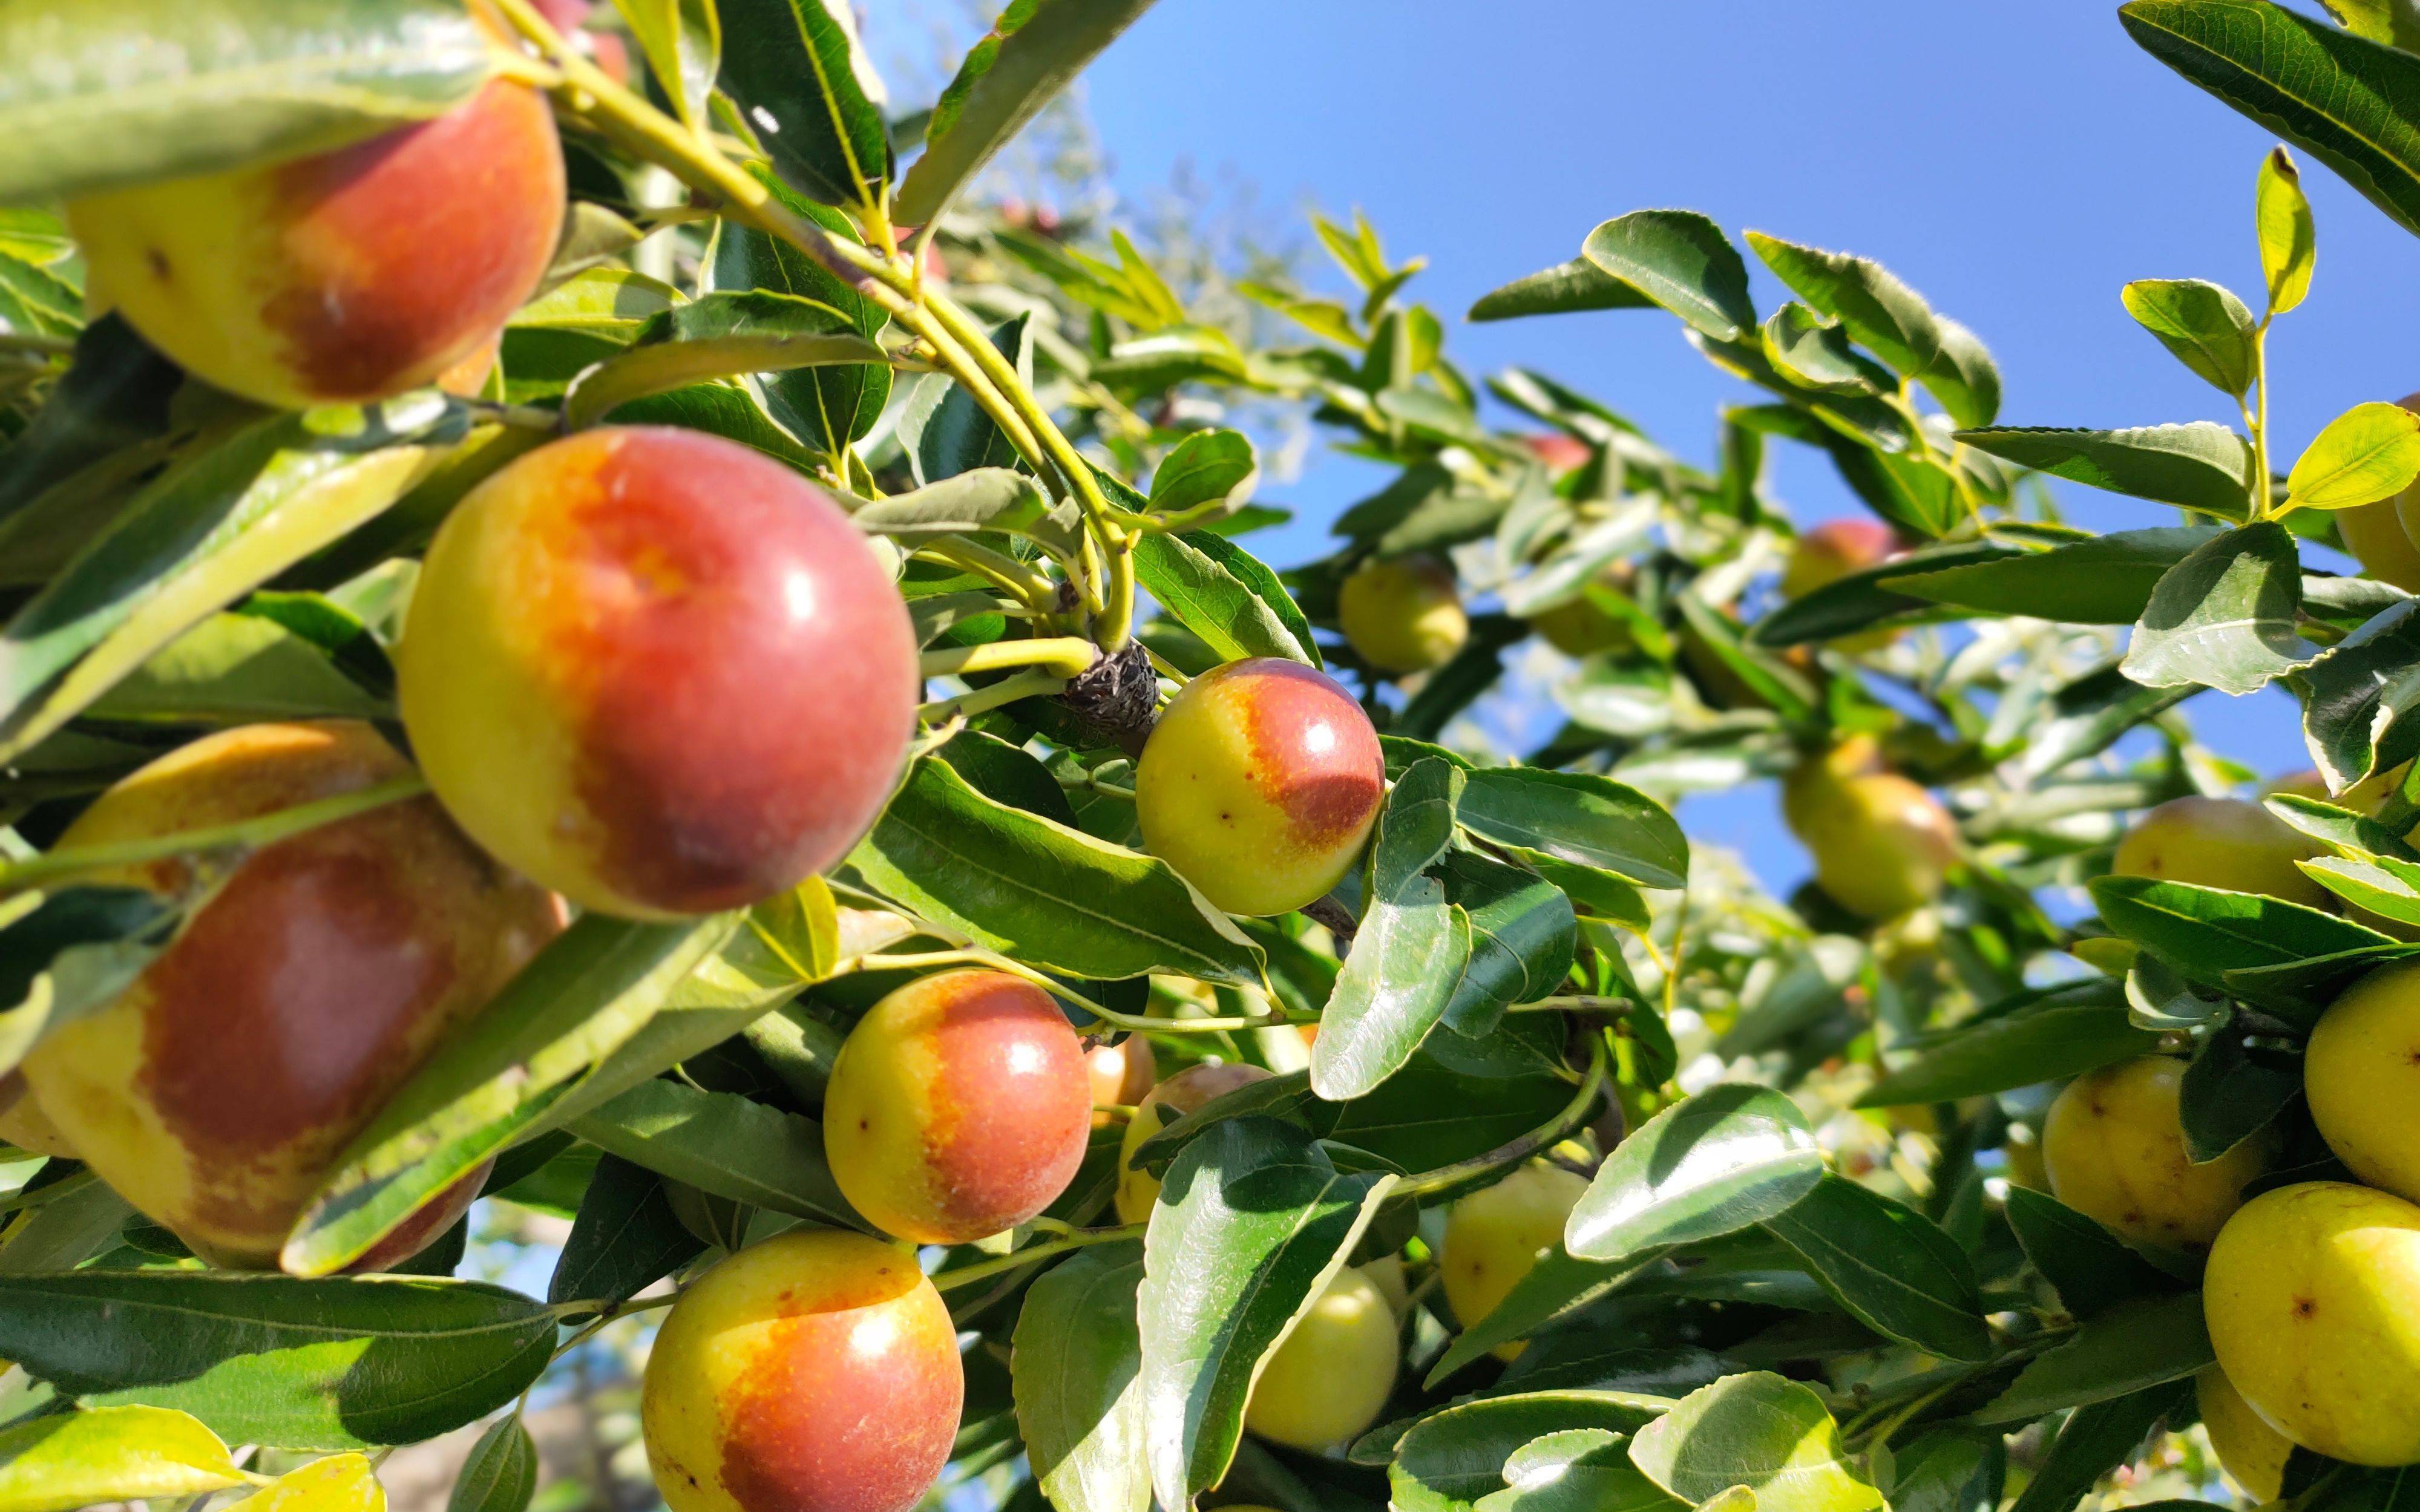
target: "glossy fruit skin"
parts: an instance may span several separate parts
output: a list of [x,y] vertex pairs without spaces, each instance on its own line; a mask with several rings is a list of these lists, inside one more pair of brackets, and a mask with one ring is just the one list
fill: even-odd
[[845,515],[820,490],[752,449],[690,429],[604,426],[552,442],[514,461],[470,491],[439,532],[424,564],[398,654],[400,709],[424,771],[456,820],[494,855],[587,908],[631,918],[671,918],[740,906],[787,889],[843,857],[886,803],[905,759],[921,687],[914,635],[899,594]]
[[565,211],[565,167],[549,102],[527,85],[496,81],[447,114],[331,151],[271,164],[97,193],[68,207],[70,226],[117,310],[154,346],[212,385],[282,409],[389,397],[429,383],[490,340],[529,294],[554,256]]
[[2131,1244],[2196,1252],[2209,1246],[2242,1200],[2242,1189],[2263,1168],[2268,1148],[2257,1135],[2213,1161],[2195,1165],[2187,1151],[2179,1113],[2184,1061],[2149,1055],[2076,1077],[2055,1100],[2045,1119],[2041,1148],[2054,1196],[2092,1218]]
[[2412,1200],[2420,1191],[2420,1130],[2412,1125],[2412,1099],[2420,1082],[2420,966],[2399,963],[2372,971],[2341,995],[2321,1017],[2306,1043],[2304,1087],[2313,1120],[2332,1149],[2362,1181]]
[[[1797,599],[1859,571],[1874,566],[1900,552],[1899,537],[1886,526],[1871,519],[1851,518],[1823,522],[1803,532],[1794,543],[1779,586],[1785,599]],[[1832,639],[1827,644],[1845,653],[1859,654],[1875,650],[1891,642],[1900,633],[1894,628],[1882,628]]]
[[910,1253],[865,1236],[831,1230],[797,1230],[752,1246],[724,1260],[689,1288],[665,1319],[644,1370],[641,1412],[643,1434],[656,1484],[673,1512],[903,1512],[922,1499],[948,1459],[963,1405],[964,1375],[947,1307]]
[[1132,1108],[1140,1103],[1157,1080],[1156,1056],[1149,1041],[1140,1035],[1131,1035],[1116,1045],[1102,1045],[1086,1052],[1085,1061],[1094,1110],[1091,1126],[1096,1129],[1108,1127],[1114,1118],[1109,1109],[1119,1107]]
[[1011,1228],[1043,1210],[1063,1191],[1084,1157],[1092,1116],[1091,1081],[1080,1041],[1050,995],[1023,980],[996,971],[959,970],[922,978],[888,995],[861,1019],[843,1044],[830,1078],[822,1118],[827,1158],[843,1193],[862,1215],[888,1233],[921,1243],[963,1243]]
[[[271,1267],[294,1222],[338,1154],[452,1027],[476,1013],[563,922],[557,902],[491,861],[426,796],[374,809],[264,848],[243,863],[134,984],[106,1009],[63,1026],[28,1056],[23,1071],[40,1106],[98,1174],[135,1207],[217,1265]],[[408,776],[410,765],[366,724],[334,722],[243,727],[203,738],[152,763],[108,791],[60,837],[61,846],[105,844],[247,818]],[[102,878],[174,893],[192,884],[190,862],[174,857]],[[453,1221],[432,1211],[424,1242]]]
[[[1121,1143],[1115,1205],[1120,1223],[1129,1225],[1149,1222],[1162,1184],[1158,1178],[1131,1165],[1135,1152],[1166,1124],[1240,1087],[1269,1078],[1271,1073],[1257,1066],[1238,1062],[1219,1065],[1195,1065],[1176,1073],[1154,1088],[1138,1106]],[[1162,1108],[1172,1110],[1165,1120],[1159,1114]]]
[[1313,669],[1282,658],[1254,658],[1224,664],[1192,680],[1170,702],[1147,741],[1136,771],[1137,814],[1145,845],[1222,910],[1249,916],[1285,913],[1326,895],[1356,863],[1376,821],[1385,795],[1384,759],[1369,717],[1341,687]]
[[1347,577],[1338,594],[1339,625],[1354,651],[1370,664],[1390,673],[1406,674],[1431,670],[1450,659],[1466,640],[1469,627],[1453,573],[1442,563],[1425,555],[1370,561]]
[[1355,1268],[1342,1270],[1264,1362],[1247,1405],[1244,1427],[1266,1440],[1306,1450],[1323,1449],[1357,1439],[1378,1420],[1394,1387],[1400,1357],[1396,1315],[1380,1288]]
[[2234,798],[2186,796],[2157,805],[2134,824],[2117,848],[2112,874],[2153,878],[2270,896],[2317,908],[2328,908],[2333,895],[2295,867],[2295,861],[2321,854],[2319,847],[2255,803]]
[[1783,786],[1785,822],[1811,853],[1817,883],[1837,903],[1864,918],[1882,921],[1904,915],[1937,899],[1959,855],[1959,836],[1953,818],[1925,788],[1900,775],[1880,769],[1879,752],[1854,741],[1794,770]]
[[[1544,1254],[1560,1242],[1568,1214],[1588,1188],[1587,1179],[1561,1167],[1533,1161],[1497,1184],[1456,1200],[1449,1210],[1438,1261],[1444,1293],[1458,1324],[1466,1331],[1492,1313]],[[1507,1361],[1516,1357],[1524,1346],[1517,1341],[1498,1346],[1493,1352]]]
[[2399,498],[2337,511],[2335,517],[2348,551],[2361,563],[2364,575],[2411,592],[2420,591],[2420,552],[2406,531]]
[[2219,1235],[2204,1275],[2204,1310],[2218,1365],[2251,1409],[2288,1440],[2332,1458],[2375,1467],[2420,1462],[2420,1209],[2397,1196],[2345,1183],[2307,1182],[2272,1190],[2245,1204]]
[[2258,1504],[2273,1502],[2281,1495],[2285,1467],[2295,1445],[2254,1412],[2218,1366],[2211,1365],[2195,1374],[2196,1403],[2208,1437],[2226,1473]]
[[1574,471],[1593,459],[1595,449],[1576,438],[1559,431],[1523,436],[1519,440],[1523,447],[1552,474],[1559,475]]

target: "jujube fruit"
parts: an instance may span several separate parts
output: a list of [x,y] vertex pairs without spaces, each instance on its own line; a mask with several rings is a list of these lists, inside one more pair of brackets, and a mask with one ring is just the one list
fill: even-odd
[[643,1434],[655,1482],[672,1512],[904,1512],[921,1500],[948,1460],[963,1406],[964,1380],[954,1325],[941,1297],[908,1252],[864,1236],[830,1230],[798,1230],[743,1249],[685,1289],[657,1335],[644,1374],[641,1413]]
[[1783,783],[1785,822],[1811,853],[1817,883],[1828,896],[1853,913],[1870,919],[1890,919],[1908,913],[1937,898],[1959,854],[1957,825],[1945,808],[1923,787],[1895,773],[1880,769],[1880,757],[1869,742],[1851,742],[1801,764]]
[[1094,1107],[1093,1127],[1105,1129],[1112,1119],[1111,1108],[1136,1106],[1157,1080],[1156,1057],[1149,1041],[1140,1035],[1130,1034],[1117,1045],[1100,1045],[1087,1052],[1085,1059]]
[[2285,1467],[2295,1446],[2256,1413],[2215,1365],[2199,1371],[2195,1378],[2197,1407],[2210,1443],[2226,1473],[2259,1505],[2275,1501],[2281,1494]]
[[2044,1120],[2041,1148],[2053,1195],[2062,1203],[2092,1218],[2130,1243],[2192,1250],[2206,1248],[2242,1201],[2242,1188],[2262,1169],[2267,1149],[2258,1136],[2247,1139],[2211,1162],[2195,1164],[2186,1144],[2180,1111],[2184,1061],[2152,1055],[2125,1061],[2076,1077],[2055,1100]]
[[1341,1270],[1264,1362],[1246,1406],[1245,1427],[1264,1438],[1297,1448],[1318,1450],[1353,1440],[1375,1423],[1393,1390],[1400,1356],[1396,1316],[1380,1288],[1357,1269]]
[[2362,1181],[2411,1199],[2420,1193],[2420,1130],[2412,1120],[2415,1093],[2420,1093],[2420,966],[2399,963],[2368,973],[2338,997],[2319,1021],[2307,1041],[2304,1063],[2304,1091],[2313,1120],[2332,1149]]
[[548,100],[527,85],[496,80],[444,115],[318,155],[96,193],[68,206],[69,225],[116,309],[153,345],[209,383],[266,404],[287,408],[387,397],[427,384],[489,342],[543,275],[556,249],[565,210],[565,168]]
[[912,733],[920,682],[916,642],[902,598],[849,519],[828,496],[787,469],[739,444],[687,429],[608,426],[558,440],[519,458],[471,491],[438,532],[418,580],[397,657],[401,713],[428,781],[464,829],[498,856],[587,908],[634,918],[674,917],[737,907],[785,890],[843,857],[889,799]]
[[2365,576],[2411,592],[2420,591],[2420,548],[2415,548],[2405,527],[2397,499],[2388,499],[2378,502],[2335,511],[2335,517],[2348,550],[2361,564]]
[[1132,1165],[1134,1155],[1147,1140],[1174,1120],[1243,1086],[1269,1078],[1270,1072],[1259,1067],[1240,1062],[1218,1065],[1197,1065],[1174,1074],[1153,1088],[1138,1106],[1120,1145],[1115,1207],[1121,1224],[1147,1223],[1163,1184],[1157,1177]]
[[2243,1205],[2220,1233],[2203,1275],[2203,1309],[2218,1365],[2251,1410],[2292,1443],[2331,1458],[2363,1465],[2394,1466],[2420,1461],[2420,1209],[2395,1196],[2344,1183],[2308,1181],[2270,1191]]
[[1042,1211],[1068,1185],[1086,1151],[1094,1102],[1081,1043],[1051,995],[1019,978],[994,971],[959,969],[922,978],[884,996],[852,1029],[834,1062],[822,1116],[827,1158],[843,1193],[862,1215],[888,1233],[923,1243],[960,1243],[1006,1230]]
[[[94,1170],[131,1203],[216,1264],[268,1267],[335,1159],[449,1030],[477,1012],[563,922],[556,901],[479,852],[428,796],[377,807],[265,847],[243,861],[132,985],[106,1008],[59,1027],[28,1056],[23,1071],[42,1110]],[[62,848],[110,844],[238,822],[409,776],[410,765],[366,724],[248,726],[203,738],[157,760],[111,788],[59,837]],[[178,895],[196,882],[190,858],[170,857],[93,878]],[[422,1214],[423,1240],[440,1233],[477,1190],[469,1177]],[[380,1251],[373,1266],[403,1257]]]
[[1466,641],[1469,625],[1452,572],[1426,555],[1371,561],[1348,575],[1338,593],[1339,625],[1353,650],[1374,668],[1399,674],[1428,671],[1448,661]]
[[1135,774],[1137,814],[1145,845],[1223,911],[1252,916],[1286,913],[1324,896],[1351,870],[1373,826],[1385,795],[1385,762],[1369,717],[1342,688],[1315,670],[1283,658],[1264,657],[1227,663],[1190,681],[1171,702],[1149,736]]
[[[1516,1170],[1497,1184],[1457,1199],[1448,1211],[1438,1259],[1444,1293],[1460,1327],[1466,1331],[1489,1316],[1545,1253],[1560,1244],[1568,1216],[1589,1186],[1585,1178],[1559,1166],[1534,1162]],[[1501,1359],[1512,1360],[1524,1347],[1517,1341],[1498,1346],[1494,1352]]]
[[[1794,542],[1781,579],[1780,590],[1785,599],[1798,599],[1859,571],[1878,565],[1899,552],[1900,543],[1892,530],[1877,521],[1853,518],[1823,522],[1803,532]],[[1828,644],[1852,655],[1878,649],[1896,638],[1896,628],[1881,628],[1833,638]]]
[[2226,797],[2185,796],[2158,805],[2134,823],[2117,848],[2112,874],[2150,878],[2265,895],[2319,909],[2329,906],[2332,894],[2298,869],[2294,862],[2321,855],[2320,847],[2255,803]]
[[[1627,621],[1601,608],[1587,588],[1575,595],[1529,616],[1530,626],[1559,651],[1579,657],[1604,651],[1627,650],[1636,644],[1635,629]],[[1626,563],[1615,563],[1599,573],[1593,581],[1606,592],[1625,596],[1635,575]]]

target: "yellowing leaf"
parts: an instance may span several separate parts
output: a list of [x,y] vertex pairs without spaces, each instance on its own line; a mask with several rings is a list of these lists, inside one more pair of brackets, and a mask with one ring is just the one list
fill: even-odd
[[0,1512],[64,1512],[96,1503],[194,1496],[242,1484],[246,1477],[234,1464],[225,1444],[199,1421],[181,1412],[129,1405],[42,1418],[0,1432]]
[[2370,402],[2355,406],[2324,427],[2293,465],[2288,479],[2288,502],[2298,507],[2332,510],[2359,506],[2390,498],[2420,477],[2420,417],[2396,404]]

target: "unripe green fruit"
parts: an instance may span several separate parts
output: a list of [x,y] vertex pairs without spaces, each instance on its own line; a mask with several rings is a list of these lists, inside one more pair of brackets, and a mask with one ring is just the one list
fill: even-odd
[[859,1211],[884,1231],[921,1243],[963,1243],[1011,1228],[1041,1211],[1064,1190],[1085,1155],[1092,1115],[1091,1083],[1079,1041],[1050,995],[1020,979],[996,971],[958,970],[923,977],[888,995],[853,1027],[832,1068],[822,1114],[827,1160],[843,1193]]
[[1264,1364],[1246,1408],[1245,1426],[1263,1439],[1313,1451],[1347,1443],[1373,1426],[1393,1390],[1400,1355],[1396,1318],[1381,1289],[1357,1269],[1342,1270]]
[[2204,1312],[2218,1365],[2252,1411],[2293,1443],[2350,1463],[2383,1467],[2420,1462],[2420,1208],[2391,1195],[2344,1183],[2310,1181],[2268,1192],[2242,1207],[2218,1236],[2203,1276]]
[[[60,1026],[30,1053],[23,1069],[37,1103],[67,1143],[129,1202],[216,1265],[273,1267],[293,1227],[346,1149],[451,1031],[475,1015],[564,921],[556,900],[491,861],[426,795],[378,807],[259,849],[242,861],[134,982],[105,1007]],[[410,764],[367,724],[335,721],[235,728],[180,747],[109,789],[59,839],[62,846],[105,846],[234,823],[410,777]],[[87,879],[177,895],[196,885],[194,858],[179,855]],[[412,1231],[425,1244],[458,1217],[479,1185],[468,1176],[414,1217]],[[364,1259],[386,1267],[405,1257],[383,1243]]]
[[2420,1127],[2412,1119],[2415,1094],[2420,1092],[2420,964],[2397,964],[2370,972],[2339,996],[2320,1019],[2308,1040],[2304,1065],[2305,1093],[2312,1119],[2332,1149],[2363,1181],[2410,1199],[2420,1196]]
[[580,432],[522,455],[474,487],[446,519],[424,562],[397,656],[399,707],[422,768],[447,810],[489,852],[589,909],[635,918],[671,918],[734,908],[783,892],[844,857],[889,800],[914,730],[921,678],[915,636],[899,593],[847,516],[821,490],[752,448],[692,429],[610,426]]
[[1468,623],[1452,573],[1442,563],[1423,556],[1372,561],[1353,572],[1341,586],[1338,603],[1339,624],[1349,644],[1365,661],[1386,671],[1402,674],[1428,671],[1449,660],[1467,640]]
[[546,271],[556,248],[565,208],[565,165],[548,100],[527,85],[497,80],[445,115],[327,152],[221,173],[97,193],[68,206],[69,225],[114,306],[154,346],[212,385],[285,409],[389,397],[432,382],[488,345]]
[[1136,812],[1145,845],[1224,912],[1252,915],[1282,914],[1314,901],[1333,887],[1357,861],[1385,797],[1385,764],[1371,719],[1342,687],[1309,666],[1265,656],[1224,664],[1188,682],[1161,714],[1136,765]]
[[2134,824],[2117,849],[2112,874],[2151,878],[2265,895],[2316,908],[2328,908],[2332,895],[2293,864],[2320,854],[2319,847],[2257,804],[2239,799],[2188,795],[2158,805]]
[[642,1429],[654,1479],[672,1512],[905,1512],[923,1497],[947,1461],[959,1422],[965,1384],[953,1321],[939,1293],[908,1252],[865,1236],[831,1230],[798,1230],[728,1257],[682,1293],[655,1339],[642,1383]]
[[2403,496],[2335,512],[2335,517],[2348,550],[2362,564],[2364,575],[2411,592],[2420,592],[2420,548],[2415,548],[2405,525],[2401,500],[2414,491],[2407,487]]
[[1856,770],[1843,777],[1823,769],[1810,776],[1794,774],[1784,789],[1784,818],[1811,854],[1818,886],[1843,907],[1864,918],[1880,920],[1898,918],[1937,898],[1958,856],[1958,831],[1949,814],[1926,789],[1893,772]]
[[2251,1409],[2219,1367],[2211,1365],[2195,1377],[2197,1406],[2208,1438],[2225,1471],[2257,1504],[2274,1502],[2281,1494],[2285,1467],[2295,1446]]
[[1153,1088],[1138,1106],[1121,1142],[1115,1205],[1122,1225],[1148,1223],[1162,1184],[1158,1178],[1131,1165],[1134,1155],[1147,1140],[1174,1120],[1243,1086],[1269,1078],[1270,1072],[1259,1067],[1240,1062],[1221,1065],[1196,1065],[1178,1072]]
[[2259,1137],[2245,1140],[2213,1162],[2195,1165],[2186,1147],[2179,1112],[2184,1063],[2170,1057],[2141,1057],[2077,1077],[2055,1100],[2043,1124],[2042,1154],[2054,1196],[2134,1244],[2197,1250],[2209,1245],[2242,1201],[2242,1189],[2261,1170],[2267,1150]]
[[[1588,1187],[1587,1180],[1569,1170],[1544,1163],[1530,1163],[1495,1185],[1458,1199],[1449,1210],[1438,1261],[1445,1296],[1460,1326],[1466,1331],[1493,1312],[1543,1256],[1560,1242],[1567,1217]],[[1497,1347],[1496,1355],[1508,1361],[1517,1356],[1524,1345],[1514,1342]]]
[[[1637,643],[1632,625],[1603,609],[1585,591],[1529,617],[1531,627],[1557,649],[1571,656],[1583,656],[1604,651],[1626,651]],[[1635,575],[1627,563],[1616,563],[1598,574],[1596,582],[1612,593],[1626,594]]]

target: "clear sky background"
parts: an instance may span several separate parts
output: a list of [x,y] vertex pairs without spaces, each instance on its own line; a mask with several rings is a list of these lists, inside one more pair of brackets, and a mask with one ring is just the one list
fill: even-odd
[[[1661,312],[1614,312],[1471,326],[1458,315],[1490,287],[1574,255],[1593,224],[1637,208],[1674,207],[1881,261],[1988,343],[2005,377],[2004,424],[2113,426],[2234,417],[2229,401],[2177,363],[2122,311],[2117,291],[2130,278],[2195,276],[2226,282],[2257,308],[2259,273],[2249,220],[2255,171],[2271,137],[2136,48],[2101,0],[1161,0],[1087,75],[1086,99],[1122,193],[1147,198],[1180,172],[1251,185],[1272,240],[1292,232],[1308,208],[1367,210],[1393,253],[1431,259],[1410,292],[1453,320],[1449,347],[1475,377],[1515,363],[1553,374],[1626,412],[1676,453],[1710,461],[1718,408],[1748,393],[1704,363]],[[2304,159],[2319,248],[2312,296],[2271,337],[2275,446],[2282,469],[2325,421],[2353,403],[2420,390],[2420,244],[2319,164]],[[2240,701],[2205,693],[2187,707],[2215,747],[2269,770],[2304,766],[2291,699],[2274,690]],[[1787,888],[1806,872],[1767,793],[1687,801],[1691,831],[1745,851],[1769,884]],[[1812,452],[1776,445],[1773,489],[1802,522],[1862,510]],[[1352,461],[1326,461],[1268,496],[1321,526],[1384,476]],[[2086,489],[2065,489],[2071,518],[2102,531],[2175,522],[2174,511]],[[1254,538],[1282,561],[1317,554],[1315,532]],[[1761,309],[1780,296],[1752,257]]]

